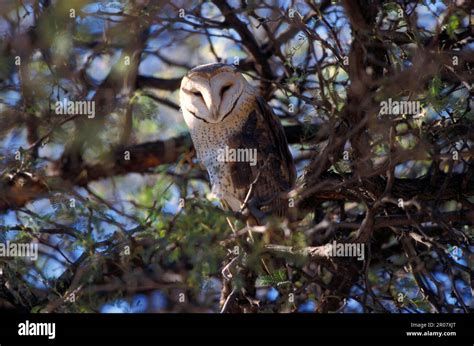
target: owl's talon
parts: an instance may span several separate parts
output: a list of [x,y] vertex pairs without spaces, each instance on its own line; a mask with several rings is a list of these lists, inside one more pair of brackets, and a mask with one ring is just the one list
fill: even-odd
[[[263,201],[259,198],[255,198],[250,199],[250,200],[246,207],[247,211],[246,215],[251,216],[256,220],[259,225],[263,225],[268,215],[268,213],[260,209],[268,204],[267,201]],[[271,201],[271,199],[268,200]]]

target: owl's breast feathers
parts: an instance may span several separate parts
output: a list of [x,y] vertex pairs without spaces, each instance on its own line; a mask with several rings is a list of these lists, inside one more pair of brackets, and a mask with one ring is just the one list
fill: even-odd
[[296,171],[293,160],[282,125],[261,97],[256,97],[255,106],[250,112],[240,131],[228,139],[228,147],[232,149],[238,149],[257,150],[256,162],[228,162],[232,184],[240,193],[237,198],[243,203],[249,189],[252,189],[247,207],[252,215],[256,209],[265,214],[271,214],[281,216],[287,215],[288,207],[288,199],[285,195],[294,185],[296,178]]

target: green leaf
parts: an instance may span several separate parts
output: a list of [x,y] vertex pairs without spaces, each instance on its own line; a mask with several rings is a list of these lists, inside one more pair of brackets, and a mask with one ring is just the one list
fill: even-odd
[[287,282],[286,274],[286,270],[283,268],[275,272],[270,274],[271,275],[262,275],[257,278],[255,286],[258,287],[266,287],[276,285],[280,285]]
[[450,16],[447,26],[447,30],[448,34],[451,38],[453,38],[455,30],[459,28],[460,22],[460,21],[457,15],[454,14]]

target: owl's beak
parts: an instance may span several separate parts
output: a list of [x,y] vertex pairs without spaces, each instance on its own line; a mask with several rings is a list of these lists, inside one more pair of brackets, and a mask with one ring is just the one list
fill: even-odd
[[210,111],[210,115],[212,119],[212,120],[217,121],[219,117],[219,115],[218,108],[214,106],[211,106]]
[[219,99],[218,95],[214,95],[209,92],[204,91],[202,95],[203,95],[204,101],[209,110],[209,113],[211,122],[213,121],[217,122],[219,115],[218,108],[219,110],[220,97]]

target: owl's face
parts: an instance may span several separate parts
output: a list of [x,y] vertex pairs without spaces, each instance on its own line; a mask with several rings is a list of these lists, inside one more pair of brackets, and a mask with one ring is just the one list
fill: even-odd
[[215,123],[219,123],[231,115],[236,107],[247,83],[241,73],[231,66],[219,63],[211,63],[213,64],[200,65],[189,71],[187,75],[182,80],[180,92],[180,101],[186,123],[192,128],[196,122]]

